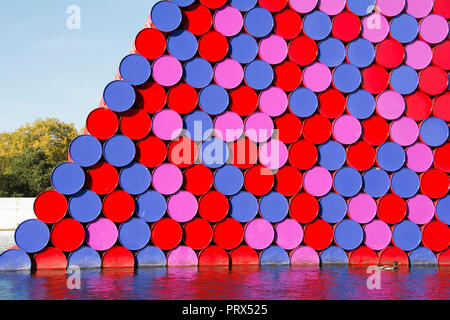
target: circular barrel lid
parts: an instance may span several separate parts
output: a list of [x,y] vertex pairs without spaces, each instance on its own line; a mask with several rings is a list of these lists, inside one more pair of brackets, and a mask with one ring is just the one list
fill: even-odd
[[136,88],[137,92],[137,98],[136,105],[143,110],[148,113],[153,113],[157,112],[163,108],[166,103],[167,95],[165,90],[162,86],[155,82],[150,81]]
[[262,217],[268,221],[272,223],[279,222],[285,218],[288,212],[289,205],[287,199],[281,194],[277,192],[272,191],[261,198],[259,204],[259,210]]
[[276,174],[276,191],[286,196],[292,196],[299,192],[302,186],[303,178],[301,172],[297,169],[291,166],[284,166],[278,170]]
[[346,152],[343,146],[339,142],[333,141],[329,141],[319,146],[318,151],[319,154],[318,159],[320,165],[330,171],[334,171],[341,168],[345,162],[346,156]]
[[230,159],[232,159],[231,163],[241,169],[245,169],[249,168],[255,164],[258,160],[258,150],[256,144],[249,139],[245,137],[235,142],[230,145],[230,150],[231,152]]
[[448,174],[439,169],[433,168],[422,174],[420,181],[420,189],[422,193],[432,198],[436,198],[437,199],[443,197],[448,194],[450,183],[449,179]]
[[202,111],[198,110],[194,110],[194,111],[185,116],[183,121],[184,127],[188,134],[188,137],[194,141],[200,141],[208,139],[212,132],[213,127],[213,123],[210,116],[206,113]]
[[85,239],[85,232],[84,228],[82,224],[76,220],[72,219],[64,219],[52,226],[51,235],[51,241],[54,246],[62,251],[67,252],[73,251],[81,246]]
[[123,135],[115,135],[107,140],[104,144],[103,151],[103,155],[106,161],[112,165],[116,167],[123,167],[129,164],[134,158],[136,153],[136,149],[133,141],[129,138]]
[[437,261],[436,256],[430,249],[423,247],[419,247],[414,250],[410,252],[408,256],[409,260],[411,266],[421,266],[426,265],[428,266],[437,265]]
[[259,149],[259,159],[260,163],[270,169],[275,170],[281,168],[285,164],[288,159],[288,149],[284,143],[276,139],[271,139],[270,141],[262,144]]
[[385,195],[378,200],[378,218],[389,224],[395,224],[401,222],[404,218],[407,211],[407,207],[404,199],[402,199],[399,195],[390,193]]
[[[434,216],[435,208],[433,201],[428,197],[422,194],[418,194],[413,197],[407,200],[407,215],[408,219],[415,223],[420,225],[428,223]],[[439,205],[436,205],[436,213],[439,219],[437,207]]]
[[201,35],[209,31],[211,27],[212,23],[212,16],[211,11],[200,3],[195,3],[190,6],[184,9],[182,13],[183,15],[183,28],[189,31],[197,36]]
[[286,93],[279,87],[272,86],[267,89],[262,91],[259,96],[259,107],[260,111],[272,117],[277,117],[283,114],[287,107],[288,103],[288,99]]
[[196,37],[192,33],[187,30],[177,30],[172,32],[169,37],[167,41],[167,48],[169,53],[173,56],[179,60],[183,61],[191,59],[196,54],[198,45]]
[[132,86],[128,83],[120,80],[116,80],[108,84],[105,88],[103,94],[103,99],[108,108],[116,112],[123,112],[131,108],[135,102],[136,96],[135,92]]
[[125,268],[134,268],[135,260],[133,255],[128,249],[121,246],[114,246],[103,254],[102,259],[102,268],[108,268],[112,267],[114,268],[118,267]]
[[98,218],[86,226],[86,242],[88,246],[98,251],[102,251],[107,250],[113,246],[117,242],[118,232],[116,225],[110,220],[106,218]]
[[386,142],[380,146],[377,150],[377,164],[382,168],[387,171],[396,171],[400,169],[403,165],[405,161],[405,153],[402,147],[398,144],[394,142]]
[[394,173],[391,178],[391,187],[392,191],[403,198],[409,198],[413,196],[418,192],[420,184],[419,178],[416,173],[412,170],[407,168],[402,168],[402,169]]
[[216,189],[220,192],[225,195],[232,195],[238,193],[241,189],[243,185],[244,180],[243,175],[240,169],[235,166],[231,165],[226,165],[218,169],[217,169],[214,175],[214,185]]
[[306,226],[304,232],[304,241],[306,245],[316,250],[321,250],[327,248],[331,244],[333,237],[333,231],[331,226],[325,221],[321,219],[318,219],[313,222],[307,225]]
[[154,167],[158,166],[165,160],[167,151],[166,146],[162,140],[154,136],[150,136],[140,141],[136,145],[137,153],[136,158],[138,162],[148,167]]
[[211,9],[217,9],[223,6],[226,2],[226,0],[200,0],[200,4],[201,3],[207,7]]
[[51,177],[51,182],[54,189],[58,192],[65,195],[69,195],[77,193],[81,189],[85,183],[85,174],[82,168],[77,165],[73,163],[68,162],[64,162],[55,167],[52,172]]
[[167,207],[166,200],[162,194],[156,191],[150,190],[140,195],[136,200],[136,209],[135,209],[137,216],[147,222],[155,222],[161,219],[164,215],[166,211]]
[[53,247],[49,247],[44,249],[38,253],[33,257],[33,268],[37,270],[56,269],[66,269],[67,265],[67,260],[65,254],[60,250]]
[[335,246],[330,246],[322,251],[320,254],[320,262],[322,266],[327,265],[347,265],[348,263],[348,257],[346,253],[342,248]]
[[254,249],[258,250],[262,250],[268,247],[273,241],[275,233],[272,225],[265,219],[258,218],[252,220],[245,225],[244,235],[244,239],[248,246]]
[[196,161],[198,154],[198,148],[194,141],[184,136],[180,136],[174,141],[170,142],[168,149],[168,161],[174,164],[180,168],[184,168],[193,165]]
[[195,57],[184,64],[183,71],[183,77],[186,83],[197,89],[202,88],[208,85],[211,81],[213,77],[213,70],[211,65],[208,61],[204,59],[199,57]]
[[395,1],[387,0],[377,0],[377,5],[379,10],[383,15],[391,17],[400,14],[403,10],[405,6],[405,0],[393,0]]
[[448,225],[450,225],[450,196],[448,195],[438,200],[436,204],[436,217],[441,221],[447,224]]
[[294,114],[299,117],[304,118],[311,116],[316,110],[318,106],[318,100],[316,95],[311,89],[302,87],[295,90],[289,95],[289,110]]
[[409,265],[409,261],[408,256],[403,250],[397,247],[393,246],[392,247],[388,247],[383,250],[379,253],[380,265],[393,265],[395,261],[399,266],[407,266]]
[[435,66],[429,66],[420,72],[419,77],[419,88],[425,93],[431,95],[438,95],[442,93],[447,90],[448,84],[448,75],[446,71],[439,67]]
[[344,198],[338,194],[334,193],[329,193],[321,198],[319,202],[319,214],[322,219],[330,223],[337,223],[343,219],[347,211],[347,204]]
[[68,204],[65,196],[60,193],[56,191],[44,191],[36,197],[33,206],[33,210],[35,214],[38,219],[45,223],[55,223],[59,221],[64,217],[66,213],[68,208]]
[[440,146],[446,142],[448,138],[449,134],[449,130],[447,125],[445,121],[439,118],[435,117],[430,117],[423,121],[420,125],[420,137],[423,142],[429,146],[434,147]]
[[296,116],[291,113],[286,113],[281,116],[275,119],[275,125],[278,132],[278,136],[279,140],[285,143],[292,143],[298,140],[301,135],[303,130],[303,126],[301,120]]
[[214,228],[214,233],[213,238],[215,243],[220,247],[227,249],[233,249],[239,246],[243,239],[244,235],[244,231],[242,225],[236,220],[232,218],[226,218],[226,219],[216,224]]
[[358,141],[358,142],[348,147],[347,152],[347,164],[355,169],[360,171],[364,171],[369,169],[374,165],[376,155],[375,151],[371,145],[366,142],[362,141]]
[[315,41],[309,37],[302,35],[291,41],[289,45],[289,59],[293,62],[301,66],[309,65],[315,60],[318,53],[318,49],[317,45]]
[[241,86],[236,89],[232,90],[229,95],[231,100],[231,110],[237,114],[241,116],[246,116],[254,112],[257,106],[258,100],[258,96],[255,91],[251,88],[247,86]]
[[244,26],[246,31],[251,35],[255,37],[263,37],[267,35],[271,32],[274,25],[274,20],[272,15],[267,9],[260,7],[255,7],[247,12],[244,17]]
[[184,239],[184,243],[191,248],[197,250],[204,249],[209,245],[212,240],[213,230],[209,222],[203,219],[199,218],[195,218],[184,226],[185,235]]
[[224,165],[227,161],[229,157],[230,152],[228,147],[226,143],[222,140],[218,138],[214,137],[203,142],[200,148],[199,153],[201,162],[207,167],[215,169],[220,167]]
[[272,189],[274,182],[274,177],[272,172],[267,168],[263,166],[259,165],[255,165],[246,171],[244,177],[244,185],[246,190],[255,195],[263,195],[268,193]]
[[390,136],[393,141],[396,142],[402,146],[408,146],[413,144],[417,139],[419,135],[419,129],[416,122],[412,119],[408,117],[401,117],[401,118],[392,122],[390,128]]
[[434,163],[435,167],[448,173],[450,172],[450,145],[448,144],[444,144],[443,146],[436,149],[434,155]]
[[377,168],[372,168],[368,170],[363,174],[363,188],[366,193],[375,198],[380,197],[387,193],[390,187],[390,178],[388,174],[383,169]]
[[247,11],[255,7],[257,0],[230,0],[230,4],[234,7],[241,11]]
[[350,252],[349,262],[350,266],[378,266],[379,262],[379,258],[374,250],[366,246],[362,246]]
[[107,194],[111,192],[115,189],[117,185],[119,180],[119,176],[115,167],[108,163],[104,162],[100,162],[90,168],[87,172],[87,177],[86,177],[88,189],[100,195]]
[[15,232],[14,237],[15,242],[20,249],[28,253],[34,253],[39,251],[46,247],[49,241],[50,237],[50,232],[46,224],[40,220],[34,219],[30,219],[23,222],[18,226]]
[[403,13],[391,19],[390,26],[390,33],[393,38],[398,41],[402,43],[408,43],[414,40],[418,34],[419,28],[417,20],[411,15],[406,13]]
[[362,128],[360,123],[357,118],[350,115],[342,115],[333,122],[332,132],[334,139],[343,144],[352,144],[356,142],[360,137],[362,132]]
[[82,246],[76,250],[71,253],[70,254],[67,260],[67,267],[92,268],[100,268],[101,264],[101,257],[97,251],[87,246]]
[[227,252],[222,248],[221,247],[212,245],[202,250],[199,254],[199,262],[198,262],[200,266],[228,266],[230,263],[230,259],[228,256]]
[[239,62],[230,58],[228,58],[216,63],[214,71],[214,78],[216,83],[226,89],[231,89],[235,88],[240,85],[243,79],[244,75],[242,66]]
[[135,203],[133,197],[128,193],[124,191],[120,190],[116,190],[106,196],[103,200],[103,212],[105,216],[109,219],[114,222],[123,222],[129,219],[132,215],[135,209]]
[[148,28],[141,30],[138,34],[135,39],[135,46],[138,53],[142,55],[148,59],[152,60],[161,56],[164,52],[166,48],[166,40],[162,32],[154,28]]
[[321,93],[319,96],[319,110],[320,114],[330,119],[334,119],[340,116],[344,112],[346,105],[346,100],[343,94],[338,90],[334,89],[330,89]]
[[[405,57],[405,49],[402,44],[398,41],[394,39],[386,39],[379,43],[376,47],[375,59],[376,63],[385,68],[390,69],[397,67],[402,63]],[[408,47],[413,44],[406,45],[406,50],[408,50]],[[413,49],[413,47],[410,48]]]
[[259,258],[257,252],[252,248],[246,245],[241,245],[230,252],[230,257],[232,266],[247,265],[258,265],[259,261]]
[[276,235],[275,239],[275,243],[282,248],[287,250],[291,250],[297,247],[301,243],[303,236],[303,230],[301,225],[296,221],[292,219],[286,219],[276,225],[275,228]]
[[101,211],[102,207],[102,203],[100,197],[95,193],[89,190],[81,190],[81,191],[71,196],[68,202],[68,209],[71,217],[80,222],[85,223],[90,222],[97,218]]
[[449,226],[444,223],[440,221],[432,221],[424,226],[422,232],[422,242],[424,246],[434,251],[442,251],[448,248],[450,244],[450,230]]
[[258,45],[255,39],[251,36],[245,33],[240,33],[233,37],[229,41],[229,53],[233,59],[240,63],[249,63],[255,59],[258,53]]
[[345,63],[340,65],[334,69],[332,79],[334,87],[340,91],[344,93],[349,93],[355,91],[360,86],[361,82],[361,74],[357,67],[349,63]]
[[194,250],[186,246],[180,246],[168,252],[167,261],[167,265],[170,266],[194,266],[198,265],[198,259],[197,255]]
[[169,108],[181,114],[185,114],[191,112],[196,107],[198,100],[198,96],[197,92],[193,87],[186,83],[181,83],[176,86],[171,88],[168,94],[168,98],[167,103]]
[[450,61],[449,57],[446,53],[450,50],[450,41],[448,40],[447,40],[437,45],[433,48],[432,59],[433,57],[433,64],[436,65],[445,70],[450,70]]
[[406,12],[416,18],[422,18],[426,16],[430,13],[433,8],[434,2],[433,0],[422,0],[424,1],[416,0],[407,0],[406,3]]
[[304,69],[303,74],[303,82],[306,87],[316,92],[321,92],[327,89],[331,82],[331,71],[326,65],[319,62],[315,62]]
[[375,100],[372,94],[366,90],[360,89],[348,95],[346,102],[348,112],[357,119],[361,120],[369,118],[375,111]]
[[204,194],[209,191],[212,185],[213,180],[213,176],[209,168],[201,164],[197,164],[187,169],[184,173],[185,179],[185,183],[184,188],[188,191],[195,195],[200,195]]
[[421,241],[422,235],[421,231],[418,225],[411,221],[405,220],[396,225],[393,229],[392,234],[392,239],[394,244],[402,250],[407,251],[413,250],[419,246]]
[[435,98],[433,102],[433,115],[440,118],[445,121],[450,121],[450,112],[447,107],[450,102],[450,93],[448,92],[447,92],[442,95]]
[[256,90],[262,90],[270,86],[273,81],[274,77],[274,72],[270,64],[265,61],[256,59],[251,62],[247,64],[244,70],[244,78],[247,85]]
[[379,94],[383,92],[387,87],[389,83],[389,77],[388,73],[386,69],[378,65],[372,65],[365,69],[361,72],[363,80],[362,81],[362,88],[368,91],[373,94]]
[[281,63],[286,57],[288,52],[288,47],[286,42],[281,36],[272,34],[262,39],[259,43],[259,57],[263,60],[267,62],[272,65]]
[[214,28],[223,35],[228,37],[233,36],[240,32],[243,26],[243,19],[242,15],[239,10],[231,6],[226,6],[219,9],[215,12],[214,17]]
[[282,248],[278,246],[274,245],[271,246],[263,250],[260,255],[259,262],[261,266],[268,265],[288,265],[289,263],[289,257],[286,251]]
[[231,197],[229,204],[230,204],[230,211],[231,217],[238,221],[242,223],[246,223],[255,218],[257,214],[259,209],[259,205],[258,201],[255,196],[250,193],[245,191],[242,191]]
[[333,36],[341,40],[346,42],[351,41],[358,37],[361,31],[361,22],[357,15],[353,13],[348,11],[343,11],[333,18],[332,27],[332,32]]
[[364,242],[366,246],[373,250],[379,250],[383,249],[388,246],[391,241],[391,231],[388,225],[384,221],[378,220],[374,220],[364,226],[364,230],[365,236]]
[[119,183],[122,189],[127,192],[133,195],[141,194],[147,190],[150,185],[151,181],[151,176],[149,170],[143,165],[139,163],[133,162],[125,167],[120,171],[119,178]]
[[[390,26],[388,21],[385,16],[377,12],[375,12],[367,16],[362,19],[362,36],[373,43],[378,43],[382,41],[386,38],[389,33]],[[374,7],[371,7],[373,11]]]
[[333,179],[329,171],[324,168],[319,166],[316,166],[311,169],[305,172],[304,177],[303,183],[305,191],[309,193],[314,196],[319,197],[324,195],[328,193],[332,186]]
[[303,32],[309,37],[315,40],[321,40],[326,38],[330,33],[332,28],[332,24],[329,16],[325,13],[319,10],[316,10],[312,12],[305,15],[303,21]]
[[122,134],[134,140],[142,139],[146,137],[150,131],[152,122],[150,116],[142,109],[133,108],[123,113],[120,119],[120,129]]
[[166,164],[161,165],[154,170],[152,174],[152,185],[155,190],[163,194],[163,195],[167,195],[172,194],[179,190],[181,186],[183,181],[183,177],[181,172],[179,168],[172,164]]
[[154,24],[156,28],[164,32],[174,31],[181,23],[182,16],[180,8],[173,2],[166,1],[162,1],[157,3],[153,6],[150,14],[152,23]]
[[390,85],[392,89],[403,95],[408,95],[415,91],[419,83],[419,77],[414,69],[406,65],[401,65],[391,71],[390,76]]
[[359,16],[364,16],[371,12],[373,9],[375,5],[375,0],[347,0],[347,9]]
[[344,167],[335,172],[333,179],[333,184],[334,188],[337,192],[343,196],[347,197],[351,197],[357,194],[361,190],[362,186],[362,178],[360,173],[356,169],[349,167]]
[[185,222],[189,221],[194,218],[195,214],[197,213],[198,207],[197,199],[194,195],[187,191],[179,191],[169,197],[167,204],[167,211],[169,216],[173,219],[179,222]]
[[308,223],[314,220],[318,214],[319,210],[319,204],[317,199],[313,196],[308,193],[299,193],[291,198],[289,202],[289,213],[292,218],[301,223]]
[[154,245],[159,248],[163,250],[169,250],[174,248],[181,242],[182,234],[183,234],[182,229],[179,223],[172,219],[167,217],[159,220],[153,225],[152,230],[151,238]]
[[376,110],[378,115],[387,120],[393,120],[399,118],[403,114],[405,107],[405,101],[399,92],[388,90],[379,95],[376,100]]
[[100,142],[94,136],[88,135],[82,135],[77,137],[73,140],[69,146],[69,153],[70,157],[74,162],[80,166],[84,167],[88,167],[93,165],[99,161],[102,155],[102,146]]
[[421,40],[417,40],[405,46],[406,59],[405,64],[417,70],[426,68],[431,62],[433,54],[431,47],[425,42]]
[[131,218],[131,219],[121,224],[119,231],[118,238],[121,245],[130,250],[140,250],[146,246],[150,239],[150,228],[147,223],[143,220],[139,218]]
[[183,121],[179,114],[175,110],[164,109],[156,113],[153,117],[153,125],[152,130],[155,135],[159,138],[163,140],[173,140],[179,136],[182,131],[183,127]]
[[299,35],[302,30],[302,19],[298,13],[290,9],[286,9],[274,15],[275,23],[275,27],[274,32],[278,35],[287,40],[293,39]]
[[320,263],[319,256],[315,250],[310,247],[306,246],[299,246],[299,247],[292,251],[290,255],[290,262],[291,266],[318,266]]
[[229,101],[229,97],[227,92],[224,88],[220,86],[215,84],[211,84],[200,91],[199,96],[199,105],[203,111],[211,115],[217,115],[223,112],[228,107]]
[[448,250],[441,252],[438,254],[437,255],[438,265],[441,266],[449,266],[450,264],[450,249],[446,249]]
[[138,267],[142,267],[153,266],[162,267],[166,266],[167,262],[166,256],[162,250],[157,247],[153,246],[148,246],[136,252],[136,264]]
[[[331,16],[339,14],[345,8],[346,4],[346,0],[321,0],[319,3],[319,9],[327,14]],[[318,1],[312,0],[308,2],[310,2],[311,3],[316,2]]]
[[419,25],[419,29],[420,37],[427,42],[432,44],[436,44],[441,42],[447,38],[449,32],[449,28],[447,19],[442,16],[438,14],[430,14],[421,20]]
[[367,223],[373,220],[377,212],[377,205],[374,199],[369,194],[361,193],[356,196],[351,198],[348,202],[347,207],[348,205],[348,216],[353,220],[361,224]]
[[294,90],[299,87],[302,79],[302,72],[300,68],[297,64],[290,61],[286,61],[274,67],[275,75],[275,79],[274,84],[285,91],[290,91]]
[[411,118],[417,121],[422,121],[426,119],[431,114],[432,106],[432,101],[428,95],[419,91],[417,91],[410,95],[405,98],[406,106],[406,116]]
[[220,33],[216,31],[210,31],[205,34],[199,39],[198,46],[198,51],[201,57],[206,60],[210,62],[216,62],[224,58],[228,51],[228,42],[225,36]]
[[335,67],[339,65],[344,61],[345,57],[345,47],[341,40],[334,38],[330,37],[320,42],[318,46],[318,57],[319,61],[329,67]]
[[222,220],[227,214],[229,210],[229,203],[227,197],[221,193],[217,191],[210,191],[205,194],[200,198],[199,203],[198,210],[201,217],[210,222],[217,222]]
[[123,58],[119,66],[119,70],[120,74],[124,81],[125,81],[132,85],[140,85],[146,82],[149,78],[151,74],[151,66],[147,59],[143,56],[139,54],[131,54]]
[[104,108],[97,108],[89,113],[86,122],[86,127],[90,134],[98,139],[102,140],[110,138],[111,136],[115,134],[118,128],[118,119],[114,111]]
[[272,119],[267,115],[263,113],[257,112],[247,117],[244,122],[245,135],[251,140],[255,142],[259,142],[260,143],[268,140],[272,136],[274,129],[274,125]]

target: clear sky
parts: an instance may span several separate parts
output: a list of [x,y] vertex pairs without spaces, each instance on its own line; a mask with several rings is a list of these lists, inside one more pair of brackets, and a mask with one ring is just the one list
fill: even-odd
[[[0,1],[0,69],[2,74],[0,78],[0,131],[12,131],[21,126],[38,118],[55,117],[69,123],[74,122],[78,130],[82,128],[89,112],[97,106],[104,88],[114,77],[121,59],[129,53],[136,35],[144,26],[152,5],[158,0],[40,0],[36,1],[24,0]],[[68,29],[66,22],[72,16],[66,12],[70,5],[77,5],[80,10],[80,29]]]

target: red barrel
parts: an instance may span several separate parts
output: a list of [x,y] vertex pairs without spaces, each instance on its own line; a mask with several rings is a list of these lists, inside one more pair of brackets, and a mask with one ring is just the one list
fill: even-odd
[[132,255],[131,251],[121,246],[114,246],[103,254],[102,259],[102,267],[105,268],[119,267],[122,268],[133,268],[135,263],[133,253]]
[[52,247],[48,247],[35,254],[33,258],[33,268],[37,270],[48,269],[65,269],[67,266],[67,260],[65,254],[60,250],[56,248]]
[[213,245],[206,248],[199,253],[199,260],[198,264],[201,266],[212,266],[210,265],[219,266],[228,266],[229,264],[229,257],[226,251],[222,248],[218,246]]
[[233,266],[242,265],[258,265],[259,261],[259,258],[257,252],[252,248],[246,245],[242,245],[238,247],[231,251],[230,255],[231,261]]

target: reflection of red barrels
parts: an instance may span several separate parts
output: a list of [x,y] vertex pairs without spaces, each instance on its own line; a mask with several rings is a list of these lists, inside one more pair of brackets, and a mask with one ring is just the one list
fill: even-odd
[[379,252],[379,259],[380,265],[393,265],[394,262],[397,262],[399,266],[408,266],[409,264],[409,260],[407,255],[404,251],[397,247],[388,247]]
[[227,253],[223,248],[216,246],[213,245],[206,248],[200,252],[199,257],[199,265],[201,266],[214,265],[224,265],[228,266],[229,264],[229,258]]
[[230,254],[231,262],[233,266],[238,265],[258,265],[259,262],[259,258],[257,252],[252,248],[246,245],[241,245],[233,250]]
[[65,269],[67,266],[67,260],[65,254],[60,250],[56,248],[52,247],[47,247],[35,255],[33,260],[33,264],[34,264],[33,268],[38,270],[45,269]]
[[350,252],[350,257],[349,262],[350,266],[359,266],[378,265],[379,263],[379,259],[375,251],[367,247],[363,246],[362,246]]
[[75,250],[80,247],[84,240],[85,236],[85,231],[81,223],[76,220],[72,219],[64,219],[54,225],[51,231],[51,240],[54,246],[59,249],[65,252],[69,252]]
[[126,268],[134,267],[134,257],[131,251],[121,246],[114,246],[103,254],[102,259],[102,267],[105,268],[117,267]]

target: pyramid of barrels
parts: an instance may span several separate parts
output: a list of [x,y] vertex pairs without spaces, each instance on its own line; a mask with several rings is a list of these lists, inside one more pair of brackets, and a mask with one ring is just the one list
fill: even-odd
[[40,193],[33,207],[37,218],[20,223],[15,233],[16,246],[0,254],[0,270],[66,268],[72,266],[87,268],[165,266],[242,265],[318,265],[337,264],[355,266],[397,264],[402,265],[450,265],[450,199],[449,195],[450,149],[449,141],[450,97],[449,89],[450,51],[449,31],[450,1],[442,0],[171,0],[154,4],[145,28],[137,34],[132,52],[121,61],[116,78],[105,87],[100,105],[88,115],[84,134],[71,141],[68,161],[57,166],[51,176],[53,190]]

